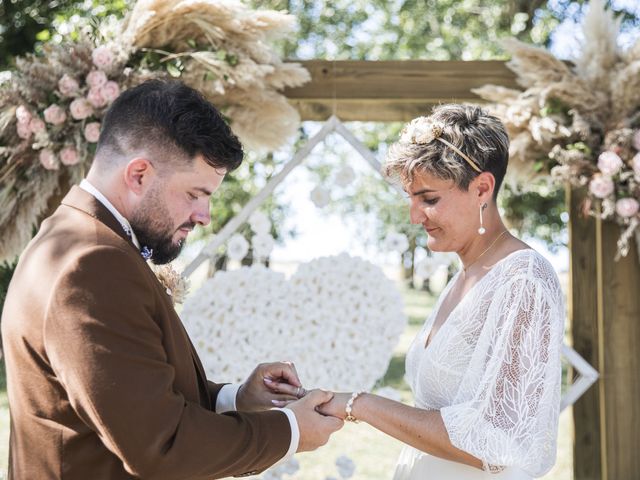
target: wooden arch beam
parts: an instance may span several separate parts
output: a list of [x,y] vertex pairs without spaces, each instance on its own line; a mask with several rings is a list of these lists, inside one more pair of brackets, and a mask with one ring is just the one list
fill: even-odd
[[286,89],[284,93],[300,113],[303,120],[327,120],[334,112],[342,121],[406,121],[429,112],[434,105],[452,102],[483,102],[470,90],[488,84],[495,84],[510,88],[518,88],[514,73],[508,69],[504,61],[428,61],[420,60],[398,61],[339,61],[312,60],[299,62],[311,73],[312,80],[302,87]]

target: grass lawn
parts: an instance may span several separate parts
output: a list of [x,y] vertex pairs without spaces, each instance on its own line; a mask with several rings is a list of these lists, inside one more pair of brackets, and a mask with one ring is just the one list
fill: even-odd
[[[402,446],[399,442],[364,424],[348,425],[332,437],[328,445],[315,452],[301,454],[297,456],[302,469],[290,478],[296,480],[325,480],[329,475],[339,479],[335,461],[340,455],[348,455],[356,464],[356,470],[352,480],[377,480],[390,479],[393,473],[395,463]],[[424,292],[406,289],[403,292],[405,303],[405,311],[409,318],[409,322],[399,342],[387,372],[380,386],[391,386],[399,391],[404,402],[409,404],[413,403],[411,392],[404,381],[404,358],[411,342],[432,308],[435,300],[432,296]],[[558,453],[558,460],[553,470],[544,479],[549,480],[573,480],[572,425],[571,408],[561,414]],[[7,464],[9,431],[9,416],[4,363],[0,361],[0,479],[5,478]]]

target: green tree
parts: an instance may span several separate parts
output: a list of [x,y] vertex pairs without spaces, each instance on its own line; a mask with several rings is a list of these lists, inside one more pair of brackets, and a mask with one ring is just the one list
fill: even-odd
[[[283,52],[289,57],[304,59],[314,58],[368,60],[400,60],[407,59],[456,60],[505,59],[505,54],[500,45],[501,38],[515,36],[524,41],[550,47],[554,31],[563,20],[577,21],[588,2],[560,0],[549,2],[544,0],[403,0],[392,2],[381,0],[334,0],[330,1],[289,0],[253,1],[256,7],[286,9],[298,18],[300,26],[297,42],[282,43]],[[547,242],[552,249],[562,244],[564,240],[562,233],[565,226],[563,189],[543,184],[536,185],[524,192],[514,188],[505,188],[499,200],[509,223],[525,235],[534,236]],[[407,234],[413,247],[425,245],[424,232],[409,227],[406,204],[376,191],[371,182],[380,181],[373,177],[360,183],[359,192],[337,204],[341,212],[374,215],[380,223],[378,243],[389,230],[397,230]],[[351,129],[374,151],[397,138],[400,126],[396,124],[379,124],[375,126],[352,124]],[[623,19],[623,30],[638,28],[640,8],[626,4],[617,10]],[[408,256],[413,259],[414,253],[409,251]]]

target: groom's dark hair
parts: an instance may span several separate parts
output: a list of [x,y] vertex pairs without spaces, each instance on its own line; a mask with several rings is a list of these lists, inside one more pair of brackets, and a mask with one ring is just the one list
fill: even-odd
[[210,166],[230,172],[241,164],[243,157],[242,145],[233,133],[218,110],[197,91],[178,81],[150,80],[125,91],[116,99],[107,112],[103,120],[96,153],[96,161],[108,163],[114,159],[142,150],[153,153],[155,159],[179,169],[180,164],[190,163],[195,156],[201,154]]

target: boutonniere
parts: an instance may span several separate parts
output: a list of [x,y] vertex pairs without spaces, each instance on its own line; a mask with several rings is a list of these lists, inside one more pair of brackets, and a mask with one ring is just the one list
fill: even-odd
[[167,294],[171,297],[174,304],[182,304],[187,296],[189,288],[189,281],[170,266],[172,265],[151,265],[151,267],[156,276],[165,289]]

